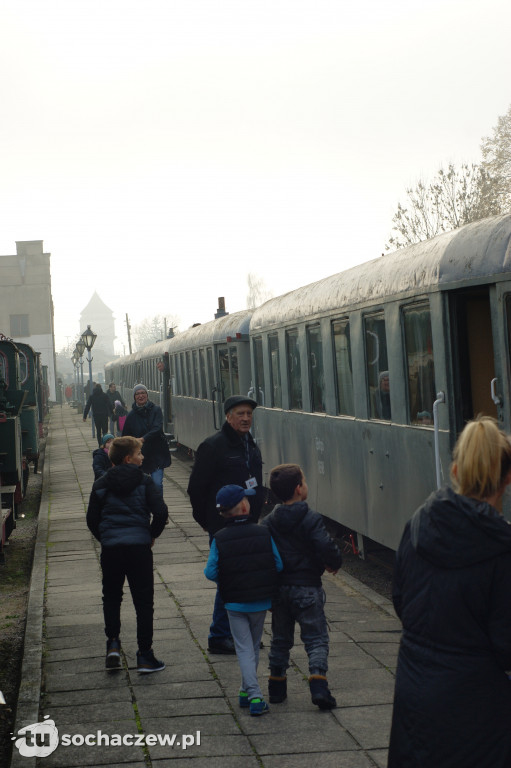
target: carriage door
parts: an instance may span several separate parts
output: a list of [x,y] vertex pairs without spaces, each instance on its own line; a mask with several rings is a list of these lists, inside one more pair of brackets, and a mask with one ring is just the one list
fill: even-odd
[[501,361],[495,350],[500,350],[498,313],[496,307],[496,286],[484,287],[451,292],[450,297],[451,346],[453,357],[453,367],[454,389],[451,401],[455,416],[451,437],[452,445],[466,422],[481,413],[495,417],[503,423]]

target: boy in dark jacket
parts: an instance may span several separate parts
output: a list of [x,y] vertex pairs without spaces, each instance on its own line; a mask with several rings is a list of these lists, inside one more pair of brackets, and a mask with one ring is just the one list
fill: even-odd
[[279,592],[273,603],[272,620],[272,639],[269,657],[270,666],[269,691],[269,703],[279,703],[285,700],[287,693],[286,671],[289,665],[289,653],[294,644],[295,621],[299,622],[301,634],[309,660],[309,684],[313,703],[321,709],[333,709],[336,705],[336,701],[329,691],[327,679],[329,640],[324,608],[325,595],[321,579],[324,569],[335,574],[342,563],[342,554],[327,532],[321,516],[307,506],[308,487],[301,468],[295,464],[283,464],[274,468],[270,475],[270,489],[281,502],[262,522],[269,530],[282,558],[284,567],[279,579]]
[[217,507],[226,521],[225,527],[216,533],[212,541],[205,574],[209,580],[216,581],[228,615],[230,626],[241,671],[241,686],[239,694],[240,707],[249,707],[251,716],[259,716],[270,710],[263,698],[257,676],[260,643],[267,609],[271,608],[271,599],[276,589],[277,571],[282,570],[282,561],[268,530],[253,523],[250,517],[250,505],[246,497],[256,494],[254,490],[235,485],[227,485],[219,490],[216,497]]
[[112,467],[112,462],[111,462],[108,454],[110,446],[114,438],[114,434],[108,433],[102,436],[102,447],[94,450],[92,456],[92,466],[95,480],[99,479],[104,474]]
[[120,615],[124,581],[127,577],[137,617],[137,670],[141,673],[157,672],[165,668],[165,664],[155,658],[152,648],[154,587],[152,546],[165,527],[168,513],[161,489],[140,469],[143,459],[140,440],[132,437],[114,438],[108,454],[114,466],[94,483],[90,497],[87,514],[87,524],[93,535],[102,543],[101,564],[103,575],[103,607],[107,640],[106,669],[120,668]]

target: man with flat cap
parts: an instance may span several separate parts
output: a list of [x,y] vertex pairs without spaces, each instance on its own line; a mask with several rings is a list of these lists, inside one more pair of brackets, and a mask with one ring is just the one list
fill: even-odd
[[[225,485],[235,485],[254,490],[255,494],[250,496],[251,517],[257,523],[263,503],[262,464],[261,453],[250,432],[253,412],[258,403],[248,397],[237,395],[228,398],[224,404],[226,419],[220,431],[207,438],[198,447],[188,486],[188,491],[193,511],[193,517],[209,535],[211,541],[215,533],[225,525],[225,519],[220,516],[216,503],[216,493]],[[217,590],[213,615],[208,638],[208,651],[214,653],[235,654],[227,613]]]

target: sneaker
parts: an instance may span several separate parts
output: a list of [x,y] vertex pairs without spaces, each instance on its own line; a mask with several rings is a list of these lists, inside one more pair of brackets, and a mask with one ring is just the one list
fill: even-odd
[[250,704],[249,698],[247,692],[240,690],[239,693],[239,704],[240,708],[249,708]]
[[269,707],[267,703],[263,699],[259,698],[255,698],[250,701],[250,716],[259,716],[265,713],[269,712]]
[[137,671],[140,673],[148,673],[157,672],[165,669],[165,665],[163,661],[156,659],[152,649],[143,653],[137,650]]
[[119,638],[113,638],[107,639],[106,648],[106,652],[105,667],[108,669],[117,669],[121,668],[120,643]]
[[227,637],[223,638],[208,638],[208,652],[213,653],[231,655],[235,655],[236,651],[235,650],[234,641],[230,638]]

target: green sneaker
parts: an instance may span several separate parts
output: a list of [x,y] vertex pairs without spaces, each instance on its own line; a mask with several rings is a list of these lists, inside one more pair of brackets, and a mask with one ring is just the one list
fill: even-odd
[[269,707],[267,703],[263,699],[259,698],[253,698],[250,702],[250,716],[259,716],[269,712]]
[[239,693],[239,704],[240,708],[249,708],[250,704],[249,700],[248,695],[245,691],[240,690]]

